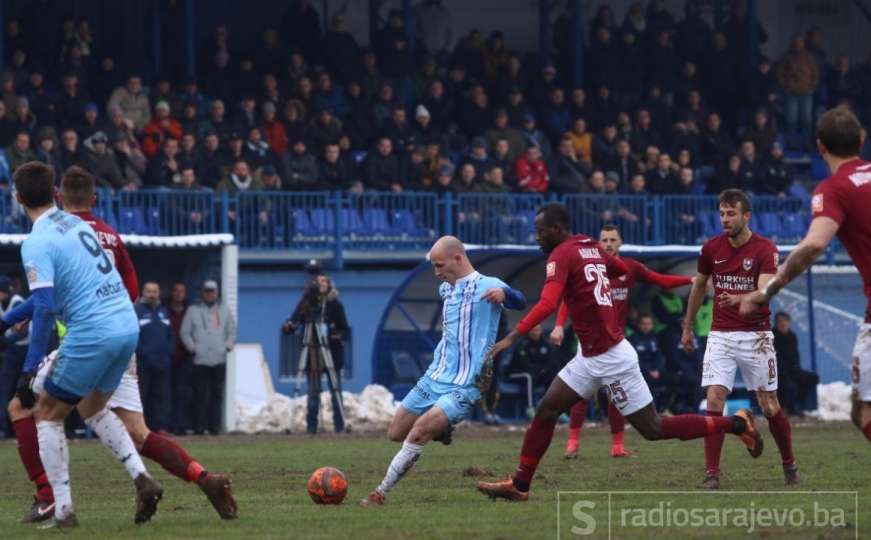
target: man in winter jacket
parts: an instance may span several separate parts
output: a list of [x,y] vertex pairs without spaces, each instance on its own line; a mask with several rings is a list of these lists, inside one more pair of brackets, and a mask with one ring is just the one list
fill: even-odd
[[137,351],[137,373],[146,424],[150,430],[157,432],[167,429],[170,398],[170,369],[173,340],[169,311],[160,303],[160,288],[156,282],[146,282],[143,287],[140,302],[136,304],[135,308],[140,328],[140,335]]
[[196,432],[201,435],[207,431],[213,434],[219,433],[220,429],[226,371],[226,354],[234,349],[236,337],[236,323],[230,310],[218,300],[218,284],[213,280],[208,280],[203,284],[200,302],[189,307],[182,322],[181,338],[185,348],[193,354],[194,372],[194,423]]

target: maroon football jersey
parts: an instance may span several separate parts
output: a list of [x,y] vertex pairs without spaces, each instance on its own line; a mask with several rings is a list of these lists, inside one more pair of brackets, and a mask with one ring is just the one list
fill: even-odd
[[72,212],[87,223],[95,232],[101,246],[110,256],[113,263],[121,276],[132,302],[135,302],[139,294],[138,277],[133,263],[119,234],[112,227],[89,212]]
[[[704,244],[698,262],[698,272],[712,277],[716,299],[723,293],[736,294],[747,294],[758,290],[758,279],[761,274],[775,274],[778,262],[778,251],[776,246],[769,240],[753,232],[749,241],[737,248],[733,247],[725,234],[712,238]],[[739,315],[738,306],[724,307],[714,300],[712,331],[757,331],[770,329],[770,311],[767,305],[758,310],[749,318],[744,318]]]
[[838,237],[856,266],[862,278],[864,286],[864,293],[869,302],[866,312],[866,322],[871,322],[871,163],[858,159],[843,164],[832,175],[817,186],[812,197],[812,209],[813,217],[829,217],[839,224]]
[[563,300],[567,306],[574,330],[579,340],[582,355],[586,357],[596,356],[606,352],[623,339],[623,328],[618,322],[611,292],[611,283],[608,276],[610,263],[614,258],[603,251],[596,240],[579,234],[562,243],[551,253],[546,266],[546,282],[556,281],[565,285]]

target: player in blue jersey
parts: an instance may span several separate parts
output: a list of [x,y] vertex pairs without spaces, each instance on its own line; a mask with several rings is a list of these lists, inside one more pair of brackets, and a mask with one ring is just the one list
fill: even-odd
[[438,290],[443,303],[442,314],[443,335],[435,349],[433,360],[427,371],[401,403],[388,430],[388,439],[404,443],[393,459],[381,484],[359,503],[364,506],[383,504],[387,494],[414,464],[429,441],[438,440],[449,445],[452,426],[463,420],[471,413],[484,390],[489,386],[492,376],[492,359],[485,364],[487,353],[494,343],[503,306],[510,309],[525,309],[526,301],[522,293],[509,287],[499,279],[482,275],[475,270],[467,256],[462,242],[451,236],[444,236],[434,244],[429,255],[436,276],[444,282]]
[[55,497],[55,512],[50,527],[66,528],[79,525],[73,509],[68,468],[69,457],[63,422],[75,406],[105,447],[121,462],[134,481],[137,492],[136,524],[146,521],[156,512],[163,488],[149,475],[123,423],[105,406],[117,386],[137,345],[139,332],[138,320],[120,276],[88,224],[79,218],[58,209],[54,204],[54,173],[50,167],[40,162],[29,162],[20,167],[13,176],[17,199],[33,222],[32,231],[22,244],[21,255],[33,300],[32,338],[16,393],[25,408],[35,405],[31,382],[40,362],[45,356],[55,318],[62,320],[68,329],[51,373],[47,378],[34,410],[41,457]]

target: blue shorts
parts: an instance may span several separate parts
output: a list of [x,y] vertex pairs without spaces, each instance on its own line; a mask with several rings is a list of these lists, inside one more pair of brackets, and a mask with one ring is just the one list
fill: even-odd
[[118,386],[131,358],[137,347],[139,335],[138,331],[129,335],[85,338],[68,335],[62,342],[52,371],[45,384],[45,390],[54,397],[65,402],[74,404],[94,391],[106,394],[113,393]]
[[420,416],[434,406],[439,407],[447,416],[451,424],[456,424],[467,418],[473,410],[476,403],[481,397],[479,389],[473,385],[458,385],[436,381],[425,376],[420,378],[415,386],[402,401],[401,405],[412,414]]

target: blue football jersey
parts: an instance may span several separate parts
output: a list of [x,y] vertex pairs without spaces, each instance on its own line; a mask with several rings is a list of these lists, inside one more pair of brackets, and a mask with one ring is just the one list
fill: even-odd
[[472,384],[480,371],[487,353],[495,341],[502,310],[502,306],[482,300],[482,296],[488,289],[508,287],[503,281],[474,272],[462,279],[456,281],[454,285],[443,283],[438,290],[443,302],[442,318],[443,330],[442,337],[435,350],[432,364],[428,368],[426,375],[432,379],[441,382],[460,385]]
[[53,209],[43,214],[34,222],[32,230],[21,246],[21,254],[30,289],[53,287],[58,317],[66,324],[70,336],[116,336],[138,332],[138,324],[134,309],[120,276],[89,225],[79,218],[58,209]]

